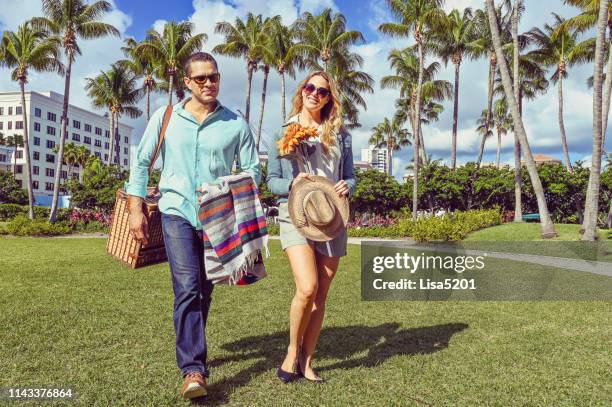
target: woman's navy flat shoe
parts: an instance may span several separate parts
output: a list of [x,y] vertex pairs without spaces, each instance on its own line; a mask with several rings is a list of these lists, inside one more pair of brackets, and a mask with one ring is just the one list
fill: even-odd
[[277,376],[282,382],[286,384],[289,383],[299,380],[302,376],[298,373],[294,372],[288,372],[279,367],[277,371]]

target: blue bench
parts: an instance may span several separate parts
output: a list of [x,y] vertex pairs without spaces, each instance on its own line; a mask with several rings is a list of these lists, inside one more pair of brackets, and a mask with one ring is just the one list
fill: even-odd
[[531,214],[526,214],[522,216],[522,220],[527,222],[528,221],[540,221],[540,215],[537,213],[529,213]]

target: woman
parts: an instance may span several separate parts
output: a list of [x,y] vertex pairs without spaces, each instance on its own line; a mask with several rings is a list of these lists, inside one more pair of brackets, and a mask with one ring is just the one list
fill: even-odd
[[290,118],[281,131],[281,136],[288,124],[297,123],[304,127],[318,128],[318,137],[308,142],[317,148],[308,157],[310,174],[299,170],[305,166],[289,158],[280,158],[276,142],[269,157],[267,182],[271,192],[279,196],[279,216],[281,244],[289,260],[296,287],[290,310],[290,339],[287,354],[277,373],[278,377],[285,383],[304,377],[311,381],[324,381],[312,368],[312,358],[322,326],[326,299],[330,285],[338,268],[340,257],[346,256],[347,236],[345,227],[340,235],[329,242],[316,242],[306,239],[296,230],[288,216],[287,199],[293,182],[304,179],[311,180],[311,174],[327,177],[335,184],[334,191],[345,200],[355,188],[351,142],[351,136],[343,129],[339,96],[335,84],[326,72],[312,72],[299,86],[293,100],[293,109]]

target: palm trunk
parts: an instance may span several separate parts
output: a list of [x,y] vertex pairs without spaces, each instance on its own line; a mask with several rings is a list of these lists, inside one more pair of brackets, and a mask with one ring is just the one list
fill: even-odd
[[33,210],[34,200],[32,183],[31,164],[30,160],[28,128],[25,97],[25,88],[24,90],[25,79],[19,81],[21,96],[22,112],[24,135],[24,140],[23,144],[24,146],[25,168],[25,180],[28,197],[28,216],[30,219],[34,219],[34,214]]
[[253,72],[252,64],[248,61],[247,66],[248,75],[247,86],[246,102],[245,109],[245,118],[247,122],[249,122],[250,112],[250,103],[251,91]]
[[[520,0],[515,0],[512,19],[513,58],[514,96],[519,106],[519,111],[522,120],[522,101],[520,75],[519,58],[518,30],[519,20],[519,4]],[[522,176],[521,153],[521,147],[519,138],[515,130],[514,134],[515,144],[514,152],[515,160],[515,199],[514,222],[522,222]]]
[[421,162],[421,164],[425,162],[427,157],[426,154],[425,144],[424,141],[422,123],[419,129],[419,151]]
[[559,108],[558,115],[561,139],[564,157],[566,163],[566,167],[569,172],[573,175],[573,170],[570,159],[569,151],[564,123],[564,113],[563,84],[563,80],[562,75],[559,75],[558,88],[558,98]]
[[116,115],[114,125],[115,127],[113,131],[113,137],[115,141],[115,145],[114,148],[115,152],[115,156],[117,160],[117,164],[120,169],[121,165],[120,154],[120,149],[119,144],[120,146],[119,125],[119,113],[116,113]]
[[498,130],[497,133],[497,145],[496,162],[496,166],[498,170],[500,168],[500,164],[501,146],[501,134]]
[[482,162],[485,146],[486,141],[489,130],[491,117],[491,112],[493,100],[493,89],[494,83],[495,67],[490,59],[489,70],[488,95],[487,114],[485,124],[485,132],[482,137],[479,150],[479,154],[477,162],[477,168],[479,168]]
[[280,73],[281,79],[281,99],[282,119],[283,123],[287,122],[286,121],[286,91],[285,76],[284,71]]
[[388,141],[387,144],[387,152],[388,164],[387,162],[388,168],[388,172],[389,176],[393,176],[392,171],[393,173],[393,152],[392,148],[389,147],[390,143]]
[[65,75],[65,85],[61,121],[61,125],[59,145],[54,182],[53,194],[51,208],[48,222],[53,223],[56,221],[58,205],[61,170],[62,166],[67,126],[67,113],[69,102],[70,81],[73,56],[73,52],[72,48],[69,48],[67,54],[67,67]]
[[600,0],[600,6],[597,27],[594,76],[593,119],[593,143],[592,160],[585,204],[583,227],[584,231],[582,240],[592,241],[597,238],[597,223],[600,188],[601,155],[602,145],[602,82],[603,58],[605,43],[605,34],[608,12],[609,0]]
[[147,98],[146,104],[147,122],[150,120],[150,89],[148,86],[146,89],[146,100]]
[[454,169],[456,168],[457,141],[458,119],[458,101],[459,95],[460,63],[456,63],[455,66],[455,73],[454,96],[453,124],[452,136],[451,157],[451,168]]
[[512,86],[512,82],[506,60],[504,58],[495,8],[492,0],[486,0],[486,4],[493,41],[498,59],[498,65],[507,99],[512,115],[516,134],[517,133],[525,158],[526,164],[538,203],[539,212],[541,221],[542,237],[549,239],[557,235],[548,210],[543,189],[531,151],[518,105],[518,99],[514,97],[515,94]]
[[413,219],[417,221],[418,205],[418,186],[419,164],[419,159],[418,159],[420,139],[421,129],[421,107],[422,89],[424,70],[424,54],[422,42],[419,35],[417,39],[419,59],[419,70],[417,86],[417,93],[415,110],[416,114],[416,133],[417,135],[415,145],[414,175],[413,186]]
[[112,108],[111,108],[109,120],[110,120],[109,127],[110,144],[109,145],[108,156],[107,165],[112,165],[113,161],[112,160],[112,155],[114,148],[114,122],[115,114]]
[[612,229],[612,199],[608,200],[610,201],[609,210],[607,218],[607,223],[606,221],[607,227],[608,229]]
[[269,66],[265,65],[264,68],[264,75],[262,95],[260,111],[259,124],[257,137],[256,146],[257,151],[259,151],[259,145],[260,145],[264,114],[266,94],[267,88],[267,84],[269,72]]
[[612,92],[612,28],[610,31],[609,45],[608,43],[609,48],[607,66],[606,73],[606,77],[603,89],[603,105],[602,136],[602,149],[605,148],[605,141],[607,132],[608,122]]
[[172,100],[173,100],[172,96],[173,90],[173,84],[174,74],[170,74],[169,76],[169,80],[168,91],[169,97],[168,104],[172,104]]

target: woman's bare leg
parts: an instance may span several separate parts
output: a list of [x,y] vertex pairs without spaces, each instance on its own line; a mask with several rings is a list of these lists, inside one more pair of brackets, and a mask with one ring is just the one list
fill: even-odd
[[330,286],[338,268],[340,257],[330,257],[317,253],[316,256],[317,263],[318,285],[309,322],[305,330],[302,344],[300,365],[306,378],[313,380],[317,379],[317,375],[313,370],[311,366],[311,361],[321,330],[324,318],[325,304]]
[[286,357],[281,367],[285,371],[291,372],[295,365],[304,332],[309,321],[313,304],[317,290],[317,264],[314,249],[309,244],[293,246],[286,249],[286,253],[293,273],[296,287],[296,291],[291,304],[290,313],[290,340]]

